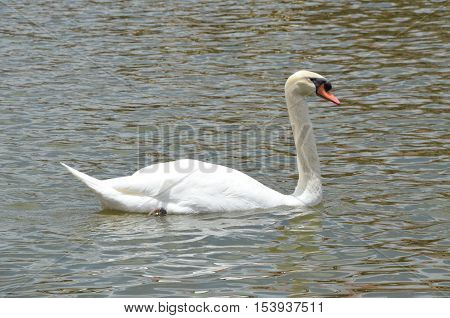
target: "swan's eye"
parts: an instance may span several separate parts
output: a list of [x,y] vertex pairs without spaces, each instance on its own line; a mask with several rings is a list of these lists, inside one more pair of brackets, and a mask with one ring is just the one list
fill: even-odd
[[314,84],[317,88],[318,87],[326,82],[326,80],[321,78],[309,78]]

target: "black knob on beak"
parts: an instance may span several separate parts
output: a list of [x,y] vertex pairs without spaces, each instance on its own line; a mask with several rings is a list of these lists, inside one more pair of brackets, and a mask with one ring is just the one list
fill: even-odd
[[329,92],[332,88],[332,84],[325,79],[321,78],[311,78],[310,80],[315,84],[316,88],[316,91],[323,83],[325,91]]

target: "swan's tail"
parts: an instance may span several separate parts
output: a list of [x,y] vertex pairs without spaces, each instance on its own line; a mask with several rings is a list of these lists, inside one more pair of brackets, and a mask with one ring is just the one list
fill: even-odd
[[114,210],[133,212],[148,212],[160,207],[159,201],[147,196],[125,194],[116,189],[108,183],[108,180],[99,180],[76,170],[62,163],[61,163],[66,169],[90,188],[95,194],[99,200],[103,208]]
[[98,195],[100,199],[105,198],[105,199],[113,195],[118,192],[117,191],[111,187],[104,184],[104,182],[74,169],[61,162],[61,166],[62,165],[71,173],[85,184]]

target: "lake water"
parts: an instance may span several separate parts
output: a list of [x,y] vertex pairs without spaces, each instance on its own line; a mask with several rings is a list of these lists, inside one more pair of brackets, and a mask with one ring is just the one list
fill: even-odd
[[[325,2],[223,1],[13,1],[0,3],[0,139],[0,214],[0,297],[95,296],[197,297],[228,296],[259,297],[409,297],[450,296],[448,127],[449,123],[448,12],[447,1],[415,1],[377,2],[329,1]],[[324,202],[312,209],[285,209],[227,214],[168,215],[163,218],[101,210],[95,197],[59,164],[60,160],[100,179],[127,175],[146,164],[184,157],[197,158],[234,167],[285,193],[291,193],[296,186],[295,153],[283,93],[285,78],[299,69],[310,69],[329,78],[341,103],[338,107],[312,97],[310,105],[321,162],[324,191]],[[263,139],[251,132],[282,132],[282,138]],[[189,132],[179,139],[175,127],[188,127]],[[147,128],[161,132],[153,139],[148,137]]]

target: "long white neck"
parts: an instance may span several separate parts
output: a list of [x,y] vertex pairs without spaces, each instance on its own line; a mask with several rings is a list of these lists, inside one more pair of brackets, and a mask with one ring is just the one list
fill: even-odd
[[320,178],[320,164],[315,141],[312,124],[310,120],[308,107],[303,96],[296,94],[289,88],[285,91],[288,111],[293,133],[297,154],[297,163],[299,178],[296,188],[293,194],[297,198],[304,203],[308,205],[313,205],[319,203],[322,197],[322,190]]

